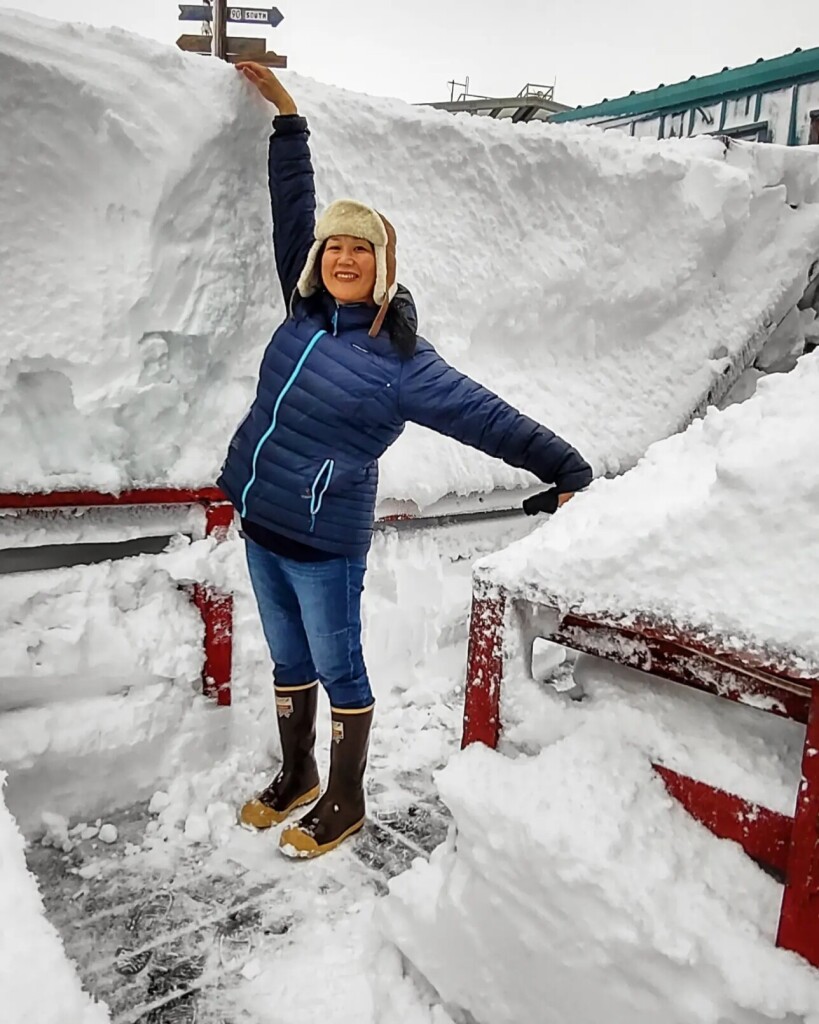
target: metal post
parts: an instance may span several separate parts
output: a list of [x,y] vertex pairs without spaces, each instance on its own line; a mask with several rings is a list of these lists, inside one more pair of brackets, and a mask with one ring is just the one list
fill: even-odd
[[500,696],[503,673],[503,635],[506,600],[503,592],[488,585],[482,580],[474,579],[469,639],[462,748],[479,741],[494,749],[498,745],[500,730]]
[[798,953],[815,966],[819,967],[819,685],[814,685],[803,754],[801,782],[797,802],[791,839],[777,945]]
[[[233,599],[231,595],[222,593],[205,584],[197,583],[193,589],[193,599],[203,618],[205,658],[203,670],[203,695],[216,699],[219,705],[228,707],[231,703],[232,640],[233,628]],[[206,504],[206,536],[213,537],[218,541],[223,541],[234,518],[233,506],[227,502]]]
[[213,56],[223,60],[227,60],[227,0],[213,0],[213,47],[212,52]]

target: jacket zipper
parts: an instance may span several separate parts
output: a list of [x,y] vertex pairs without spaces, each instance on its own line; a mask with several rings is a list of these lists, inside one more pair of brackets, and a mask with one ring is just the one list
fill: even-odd
[[[315,478],[311,488],[311,500],[310,505],[311,521],[310,532],[313,533],[315,529],[316,518],[321,509],[323,498],[330,484],[334,469],[334,460],[327,458]],[[326,472],[326,478],[323,482],[319,493],[318,489],[321,481]]]
[[256,480],[258,456],[264,444],[276,428],[279,410],[285,396],[295,382],[310,353],[321,337],[328,332],[320,330],[313,336],[303,352],[289,378],[276,399],[270,425],[257,444],[253,454],[251,475],[242,493],[241,500],[241,515],[244,519],[247,514],[247,500],[249,492]]

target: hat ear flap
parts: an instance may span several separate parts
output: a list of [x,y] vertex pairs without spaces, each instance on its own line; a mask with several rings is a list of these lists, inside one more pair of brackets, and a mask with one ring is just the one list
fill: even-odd
[[386,236],[386,245],[374,245],[376,261],[376,278],[373,297],[376,304],[380,306],[383,302],[389,302],[394,296],[396,288],[396,233],[391,223],[382,214],[376,213],[383,224]]
[[324,244],[324,240],[318,240],[313,243],[308,252],[304,267],[297,283],[297,291],[304,299],[318,291],[321,282],[320,271],[320,259]]

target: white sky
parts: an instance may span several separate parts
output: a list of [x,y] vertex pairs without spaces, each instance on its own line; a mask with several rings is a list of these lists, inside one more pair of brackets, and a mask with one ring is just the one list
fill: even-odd
[[[269,34],[271,48],[288,55],[291,69],[318,79],[369,93],[398,96],[414,102],[449,98],[448,79],[470,77],[471,92],[492,95],[514,95],[528,82],[557,84],[556,99],[569,105],[586,104],[721,69],[819,44],[818,0],[550,0],[277,0],[286,20]],[[119,26],[172,43],[180,32],[198,31],[197,24],[177,22],[178,8],[174,0],[0,0],[22,10],[53,18]],[[234,26],[234,34],[258,35],[255,26]]]

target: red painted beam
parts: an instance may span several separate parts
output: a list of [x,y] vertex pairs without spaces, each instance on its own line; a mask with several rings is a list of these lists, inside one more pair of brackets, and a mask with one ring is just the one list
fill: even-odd
[[798,953],[814,966],[819,967],[819,690],[814,690],[803,753],[801,782],[798,795],[787,868],[787,877],[777,939],[778,945]]
[[126,490],[116,494],[93,491],[61,491],[37,493],[0,493],[0,508],[11,509],[34,509],[74,507],[179,504],[191,504],[217,502],[227,502],[227,497],[216,486],[196,489],[152,488]]
[[219,592],[203,584],[194,584],[193,599],[202,617],[204,626],[204,641],[203,692],[205,696],[215,699],[220,706],[229,706],[231,701],[232,643],[233,611],[233,597]]
[[473,592],[469,637],[462,748],[476,742],[481,742],[494,749],[498,745],[500,729],[500,699],[503,670],[503,626],[506,600],[501,592],[487,592],[477,583]]
[[807,678],[785,663],[774,663],[748,652],[725,650],[714,637],[710,641],[673,628],[638,622],[627,626],[613,622],[570,613],[563,618],[556,632],[549,638],[568,647],[614,661],[733,701],[749,703],[779,716],[802,722],[807,722],[812,687],[819,686],[819,680]]
[[697,780],[679,774],[664,766],[655,764],[654,769],[662,778],[669,793],[682,804],[691,815],[716,835],[739,843],[751,858],[785,876],[793,826],[792,818]]

